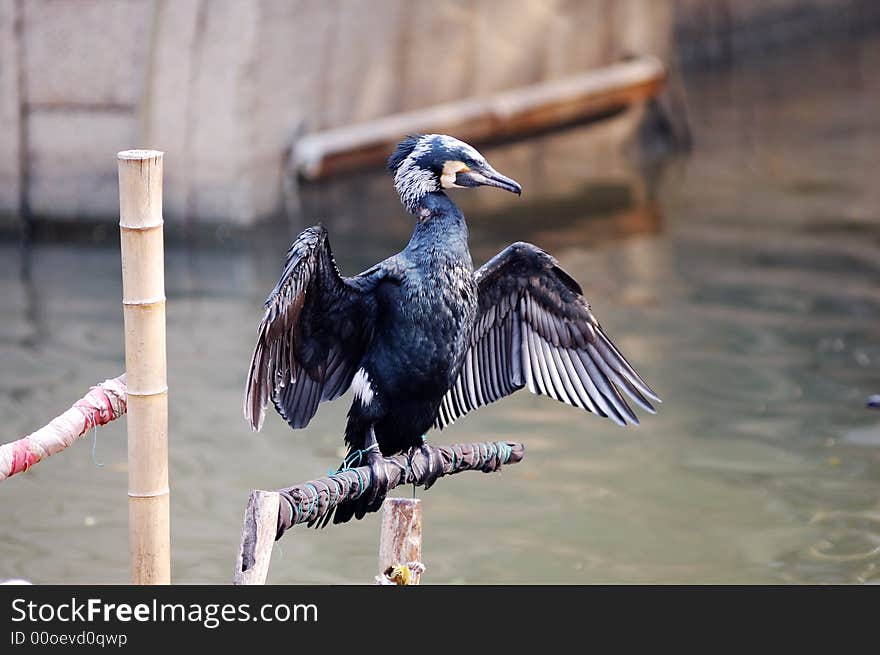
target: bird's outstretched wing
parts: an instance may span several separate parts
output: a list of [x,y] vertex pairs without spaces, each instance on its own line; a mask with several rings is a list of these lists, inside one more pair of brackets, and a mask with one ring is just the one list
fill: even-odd
[[548,395],[563,402],[612,419],[620,425],[639,421],[622,395],[621,390],[638,405],[653,413],[651,401],[661,401],[605,334],[593,315],[578,283],[562,269],[552,256],[532,244],[517,242],[498,254],[475,273],[478,290],[478,313],[471,341],[456,382],[443,398],[434,425],[442,429],[473,409],[495,401],[525,386],[534,393]]
[[372,332],[374,305],[370,293],[370,271],[353,278],[340,277],[331,251],[326,230],[319,225],[302,231],[289,250],[281,278],[265,302],[266,311],[258,330],[258,338],[248,374],[244,408],[245,417],[256,431],[262,427],[266,408],[270,399],[281,416],[294,428],[305,427],[316,412],[319,401],[335,399],[348,389]]

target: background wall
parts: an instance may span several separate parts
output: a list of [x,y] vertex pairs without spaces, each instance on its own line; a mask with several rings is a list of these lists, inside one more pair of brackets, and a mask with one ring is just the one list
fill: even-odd
[[503,0],[252,0],[0,0],[0,217],[0,223],[15,225],[22,215],[51,220],[115,220],[118,206],[114,152],[133,147],[152,147],[166,151],[166,219],[248,224],[281,209],[285,154],[298,131],[325,128],[549,79],[611,63],[630,53],[653,53],[674,64],[677,51],[686,63],[723,60],[834,27],[850,28],[878,23],[880,11],[872,0]]

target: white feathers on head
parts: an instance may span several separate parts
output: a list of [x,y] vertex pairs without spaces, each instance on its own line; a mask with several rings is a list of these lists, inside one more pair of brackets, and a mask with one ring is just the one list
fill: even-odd
[[404,205],[411,213],[415,212],[419,200],[426,194],[439,190],[439,181],[436,175],[429,170],[422,168],[417,164],[417,160],[429,151],[432,146],[431,137],[436,135],[426,135],[421,137],[412,151],[400,164],[395,173],[394,184]]
[[427,134],[420,137],[415,146],[409,154],[396,169],[394,183],[402,202],[411,213],[415,213],[419,200],[427,194],[441,189],[440,178],[438,174],[419,165],[417,161],[434,147],[441,148],[461,153],[451,159],[469,158],[484,164],[485,160],[478,151],[468,144],[447,135],[433,134]]

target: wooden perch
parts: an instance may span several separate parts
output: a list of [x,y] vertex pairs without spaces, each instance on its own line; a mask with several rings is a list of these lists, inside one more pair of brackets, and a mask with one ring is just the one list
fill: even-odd
[[[420,448],[405,454],[384,458],[385,469],[389,490],[403,484],[412,484],[424,486],[429,468],[429,457],[440,463],[441,477],[469,470],[492,472],[499,470],[503,464],[521,462],[524,451],[522,444],[510,442],[485,442],[482,443]],[[313,525],[317,523],[342,501],[357,499],[369,489],[372,483],[370,467],[362,466],[280,490],[280,506],[276,540],[294,525],[304,523]]]
[[387,116],[376,120],[309,134],[297,141],[293,149],[293,164],[298,174],[307,179],[315,179],[338,172],[384,162],[396,143],[406,134],[425,133],[451,134],[472,144],[518,136],[604,117],[659,95],[666,77],[666,68],[657,57],[643,56],[602,68],[563,78],[501,92],[487,97],[464,99],[414,111]]
[[[241,544],[237,558],[233,582],[237,584],[264,584],[272,549],[272,540],[266,535],[274,535],[275,541],[296,524],[313,525],[324,519],[340,502],[358,498],[368,490],[372,483],[372,475],[368,465],[349,469],[274,492],[252,491],[245,515]],[[524,446],[520,443],[499,441],[413,449],[409,453],[383,458],[389,490],[404,484],[424,485],[429,473],[429,459],[440,472],[439,477],[450,475],[469,470],[492,472],[499,470],[503,465],[520,462],[524,455]],[[273,521],[272,513],[277,501],[277,509]]]
[[103,425],[124,415],[127,410],[126,383],[124,374],[107,380],[95,386],[69,409],[52,420],[49,424],[27,436],[12,442],[0,446],[0,481],[26,470],[40,461],[68,447],[77,439],[94,427]]

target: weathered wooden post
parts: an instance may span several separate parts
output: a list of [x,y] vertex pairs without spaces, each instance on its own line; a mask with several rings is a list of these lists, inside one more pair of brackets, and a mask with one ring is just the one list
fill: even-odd
[[[390,567],[399,566],[406,566],[411,562],[421,562],[422,526],[422,515],[421,500],[412,498],[387,498],[383,505],[383,514],[380,532],[379,555],[379,575],[385,575]],[[413,571],[408,584],[417,585],[420,579],[420,572]]]
[[162,191],[163,153],[149,150],[131,150],[118,153],[121,245],[128,415],[129,537],[131,580],[133,584],[170,584],[170,535],[167,436],[167,393]]
[[233,585],[265,585],[277,530],[280,501],[279,492],[256,490],[251,493],[245,512],[241,546],[237,555],[233,581]]

